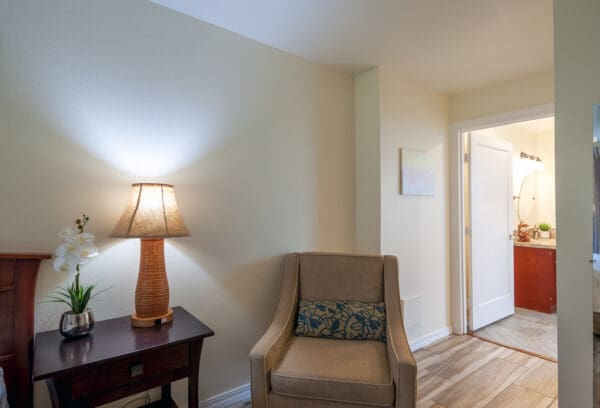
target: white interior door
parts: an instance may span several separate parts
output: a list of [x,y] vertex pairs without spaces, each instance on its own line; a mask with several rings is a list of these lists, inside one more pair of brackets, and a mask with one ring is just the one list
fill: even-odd
[[508,142],[497,139],[491,136],[484,136],[473,133],[470,136],[470,159],[471,249],[470,324],[471,330],[475,330],[508,316],[514,314],[514,275],[512,230],[513,193],[512,172],[512,145]]

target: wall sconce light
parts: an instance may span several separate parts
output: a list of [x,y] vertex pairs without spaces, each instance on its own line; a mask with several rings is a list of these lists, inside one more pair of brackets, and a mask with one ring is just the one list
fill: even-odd
[[544,170],[544,165],[540,157],[533,155],[528,154],[524,152],[520,152],[520,158],[523,164],[526,166],[527,172],[529,174],[535,171]]

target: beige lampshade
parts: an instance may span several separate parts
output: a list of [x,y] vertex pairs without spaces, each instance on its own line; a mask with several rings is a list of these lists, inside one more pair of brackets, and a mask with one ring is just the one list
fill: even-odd
[[145,183],[137,183],[132,185],[131,195],[127,207],[111,233],[110,237],[129,238],[166,238],[191,236],[181,217],[175,198],[174,187],[167,184]]

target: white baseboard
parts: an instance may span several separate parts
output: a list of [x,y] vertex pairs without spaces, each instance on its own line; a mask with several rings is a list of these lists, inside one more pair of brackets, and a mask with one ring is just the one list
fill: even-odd
[[232,389],[225,392],[212,397],[199,403],[199,408],[225,408],[230,406],[234,404],[241,404],[245,402],[250,400],[251,396],[250,388],[250,384],[246,384]]
[[430,333],[408,342],[412,351],[415,351],[435,342],[441,339],[450,335],[452,331],[450,327],[444,327]]

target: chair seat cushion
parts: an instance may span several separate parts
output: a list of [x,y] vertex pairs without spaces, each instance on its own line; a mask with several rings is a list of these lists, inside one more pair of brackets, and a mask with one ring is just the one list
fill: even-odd
[[271,372],[271,385],[273,392],[279,395],[387,407],[393,405],[395,393],[386,352],[386,344],[378,341],[354,341],[291,336],[281,359]]

